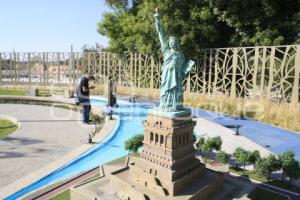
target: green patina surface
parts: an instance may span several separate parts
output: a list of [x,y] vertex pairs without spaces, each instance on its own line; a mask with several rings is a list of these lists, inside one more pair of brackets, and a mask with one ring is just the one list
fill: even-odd
[[150,114],[163,117],[170,118],[183,117],[187,117],[189,118],[191,114],[191,111],[189,109],[181,110],[182,111],[168,112],[163,111],[160,109],[156,108],[149,110],[149,114]]
[[156,28],[159,38],[163,55],[163,60],[161,80],[160,91],[160,103],[159,108],[166,112],[174,112],[183,110],[183,80],[188,76],[191,71],[195,61],[188,60],[185,58],[179,47],[179,42],[177,38],[173,36],[166,38],[160,24],[160,16],[157,12],[154,16],[156,21],[155,24]]

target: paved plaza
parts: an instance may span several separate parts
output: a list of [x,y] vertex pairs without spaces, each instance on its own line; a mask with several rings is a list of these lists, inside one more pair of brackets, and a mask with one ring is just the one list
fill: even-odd
[[27,175],[39,169],[60,158],[67,153],[85,143],[89,132],[93,131],[93,125],[83,125],[81,122],[81,114],[77,112],[60,108],[44,106],[32,105],[4,104],[0,104],[0,116],[7,116],[15,119],[19,122],[19,127],[16,131],[0,141],[0,187],[3,187],[26,175]]

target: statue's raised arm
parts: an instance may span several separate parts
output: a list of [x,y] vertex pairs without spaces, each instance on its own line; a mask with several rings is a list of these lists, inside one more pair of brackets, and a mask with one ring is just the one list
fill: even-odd
[[166,38],[160,24],[160,16],[157,8],[154,15],[155,19],[155,24],[158,34],[161,45],[163,56],[163,63],[161,67],[162,73],[161,72],[160,95],[160,101],[159,110],[166,112],[178,112],[184,110],[183,105],[183,83],[184,79],[188,76],[192,69],[194,62],[189,60],[186,60],[184,55],[180,50],[180,44],[179,39],[175,36],[169,36]]
[[155,16],[155,24],[156,30],[159,36],[160,43],[161,45],[162,51],[164,54],[165,50],[169,47],[168,46],[164,33],[163,29],[161,28],[160,17],[159,11],[157,7],[155,10],[154,18]]

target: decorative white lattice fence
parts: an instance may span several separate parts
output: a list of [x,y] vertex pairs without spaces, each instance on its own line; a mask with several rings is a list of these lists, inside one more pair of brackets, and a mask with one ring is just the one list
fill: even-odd
[[[190,75],[185,81],[185,88],[187,92],[215,95],[223,94],[235,97],[261,96],[282,102],[286,102],[299,103],[300,61],[300,45],[288,45],[286,46],[267,46],[249,47],[206,49],[199,51],[197,58],[194,58],[196,65]],[[161,60],[148,55],[135,53],[126,53],[121,56],[113,53],[105,52],[86,52],[88,53],[76,52],[69,53],[63,52],[43,52],[39,53],[15,52],[4,53],[3,51],[0,55],[0,81],[1,85],[6,84],[74,84],[81,75],[86,72],[91,72],[95,73],[99,83],[103,83],[110,79],[116,81],[119,85],[128,86],[133,86],[141,88],[159,88],[160,82]]]

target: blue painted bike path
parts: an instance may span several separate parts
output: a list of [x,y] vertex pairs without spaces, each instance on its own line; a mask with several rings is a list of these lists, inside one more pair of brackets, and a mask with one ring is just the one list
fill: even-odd
[[[47,185],[55,182],[75,175],[88,170],[106,163],[122,156],[127,155],[128,151],[124,147],[124,142],[129,138],[138,133],[143,133],[143,129],[142,122],[145,118],[147,114],[147,111],[150,107],[147,105],[142,105],[136,106],[133,104],[124,102],[117,108],[113,108],[114,112],[118,114],[118,118],[117,123],[114,129],[102,142],[97,144],[89,150],[65,165],[30,185],[5,198],[5,200],[14,200],[41,188]],[[103,106],[105,105],[105,101],[101,98],[91,102],[94,103],[92,104]]]
[[206,119],[214,122],[236,131],[236,126],[240,126],[239,131],[240,134],[260,145],[268,149],[273,153],[280,154],[288,150],[292,150],[295,154],[295,158],[300,161],[300,134],[295,132],[284,129],[270,125],[265,124],[254,120],[246,119],[238,119],[234,117],[196,108],[192,108],[193,116],[198,117],[202,117]]

